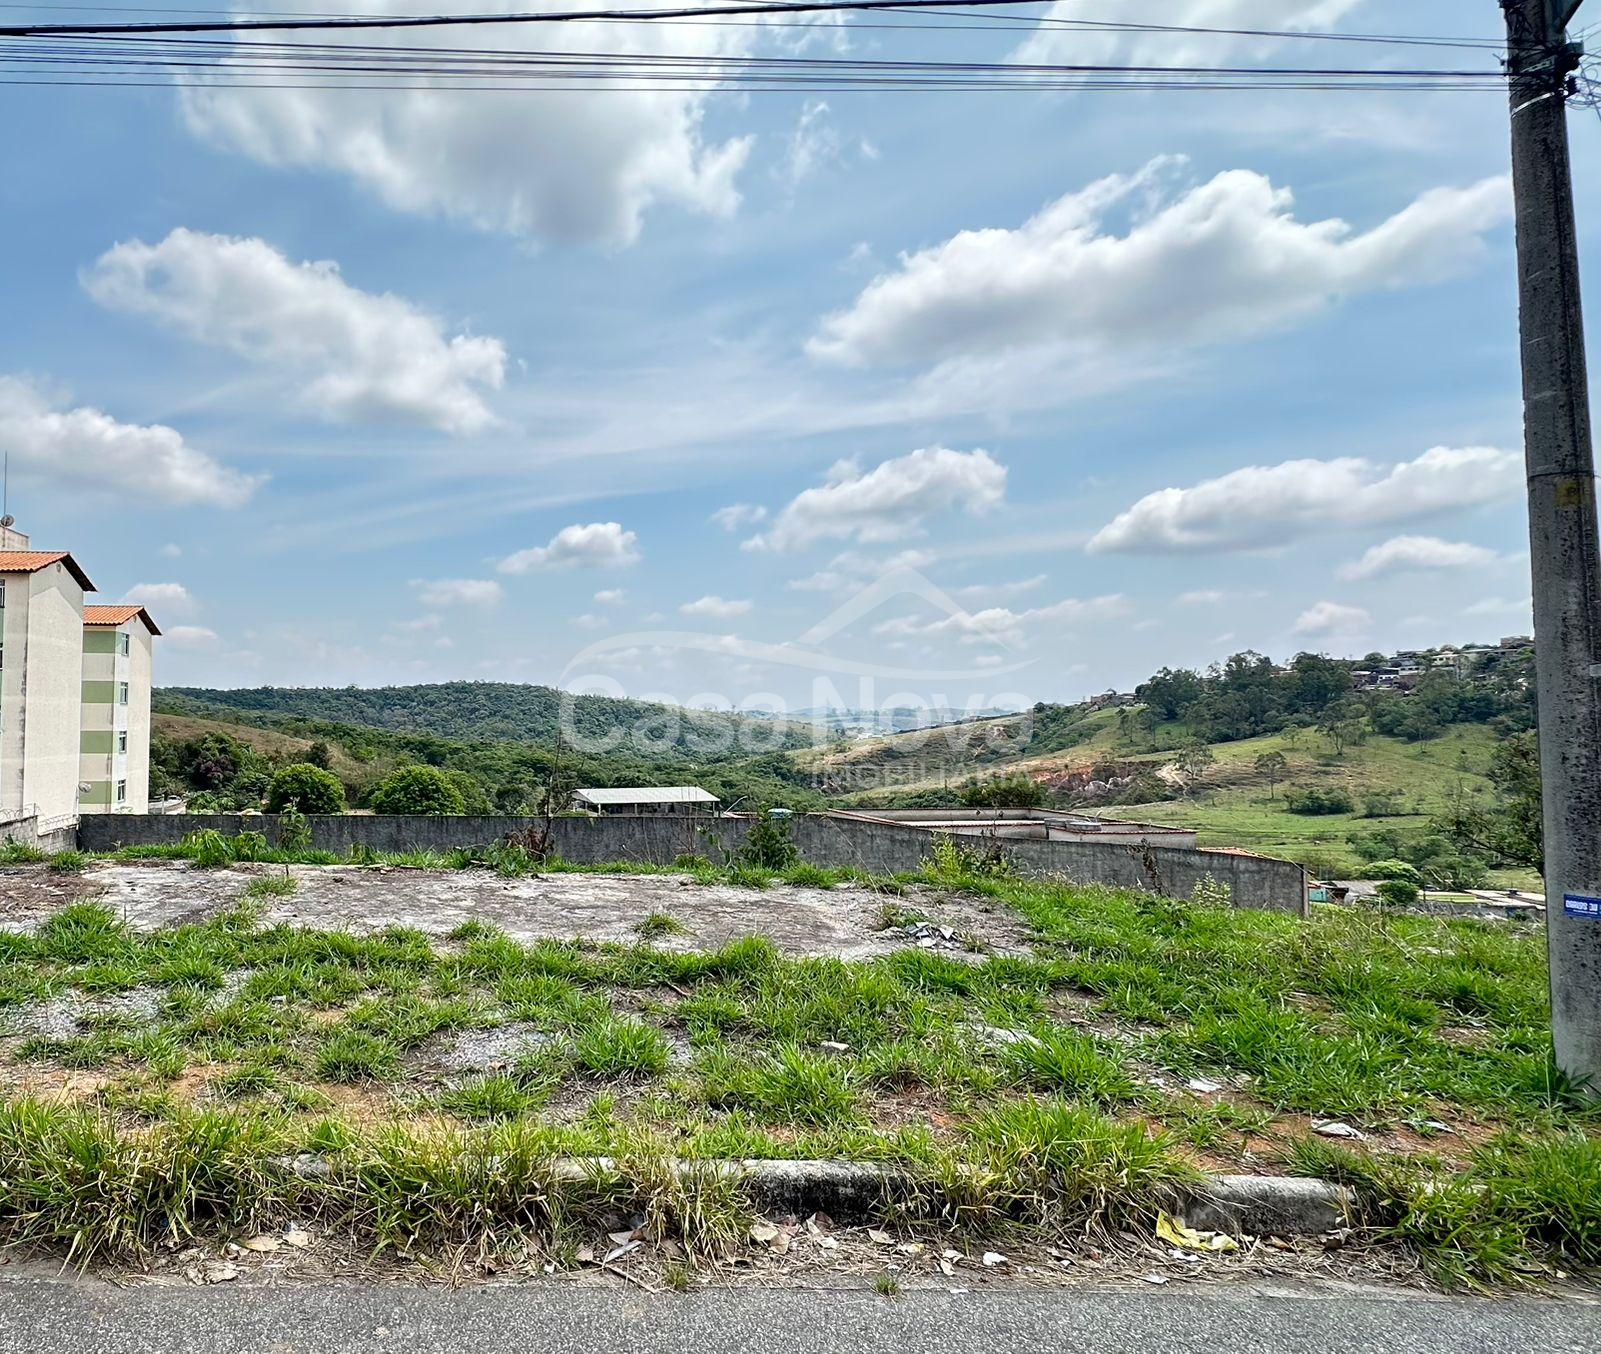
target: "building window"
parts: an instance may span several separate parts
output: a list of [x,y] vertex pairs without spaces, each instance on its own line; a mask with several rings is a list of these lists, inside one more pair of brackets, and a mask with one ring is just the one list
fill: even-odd
[[115,802],[119,804],[125,803],[127,798],[127,784],[126,780],[118,780],[115,786]]
[[119,656],[124,657],[129,656],[130,650],[130,636],[124,632],[118,632],[117,637],[117,652]]
[[0,578],[0,609],[3,609],[5,605],[5,581]]
[[121,681],[118,685],[118,704],[125,707],[129,701],[129,684]]
[[117,752],[124,755],[128,749],[128,735],[126,731],[119,731],[117,735]]

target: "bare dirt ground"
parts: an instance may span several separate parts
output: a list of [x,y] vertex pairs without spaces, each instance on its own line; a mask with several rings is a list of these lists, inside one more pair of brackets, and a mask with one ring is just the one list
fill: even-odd
[[[291,866],[298,887],[292,896],[260,899],[261,922],[363,933],[399,924],[442,937],[469,920],[490,924],[525,942],[544,938],[635,943],[639,924],[653,914],[668,914],[684,928],[683,933],[655,938],[652,943],[664,949],[709,950],[750,935],[765,936],[789,956],[833,956],[857,961],[915,946],[972,958],[1029,953],[1031,933],[1018,916],[988,900],[917,886],[889,893],[858,885],[817,888],[779,885],[763,890],[720,884],[699,884],[689,875],[625,875],[561,873],[505,878],[488,871],[432,871],[383,867]],[[41,865],[0,870],[0,930],[29,931],[76,898],[97,898],[141,931],[198,921],[239,903],[251,878],[285,868],[259,865],[206,871],[182,862],[100,863],[78,876],[54,875]],[[914,935],[903,926],[886,926],[885,907],[926,918],[931,925]]]

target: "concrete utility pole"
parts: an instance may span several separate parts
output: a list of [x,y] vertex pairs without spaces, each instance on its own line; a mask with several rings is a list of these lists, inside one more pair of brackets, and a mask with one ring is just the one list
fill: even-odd
[[1523,380],[1543,803],[1545,871],[1553,1030],[1557,1065],[1601,1095],[1601,548],[1582,324],[1566,101],[1578,54],[1564,30],[1583,0],[1500,0],[1507,23]]

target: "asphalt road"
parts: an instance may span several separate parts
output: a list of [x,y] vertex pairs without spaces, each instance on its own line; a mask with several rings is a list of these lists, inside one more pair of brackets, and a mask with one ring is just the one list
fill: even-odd
[[1070,1354],[1074,1351],[1144,1354],[1257,1354],[1263,1351],[1360,1354],[1594,1354],[1601,1341],[1601,1306],[1541,1300],[1434,1299],[1415,1294],[1305,1297],[1242,1290],[1119,1292],[914,1292],[892,1300],[864,1292],[729,1290],[672,1295],[538,1283],[460,1291],[387,1285],[286,1283],[281,1286],[119,1287],[87,1279],[0,1279],[0,1351],[231,1354],[342,1354],[346,1351],[438,1351],[444,1354],[640,1349],[652,1354],[848,1354],[879,1350],[903,1354]]

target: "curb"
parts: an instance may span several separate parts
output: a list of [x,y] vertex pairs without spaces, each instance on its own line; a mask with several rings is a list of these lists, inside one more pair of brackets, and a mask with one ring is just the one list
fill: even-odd
[[[674,1160],[670,1167],[682,1176],[700,1172],[737,1178],[749,1189],[752,1203],[763,1213],[805,1215],[821,1211],[840,1223],[855,1224],[883,1221],[886,1201],[914,1193],[919,1183],[916,1176],[904,1170],[872,1164],[830,1160]],[[1215,1177],[1176,1198],[1173,1211],[1196,1229],[1235,1234],[1290,1236],[1319,1235],[1350,1224],[1356,1198],[1349,1188],[1318,1179],[1232,1175]],[[617,1170],[612,1158],[569,1159],[557,1163],[558,1177],[576,1181]]]
[[1318,1235],[1349,1224],[1355,1200],[1351,1189],[1319,1179],[1230,1175],[1216,1177],[1181,1203],[1184,1220],[1198,1230],[1240,1234],[1289,1236]]

